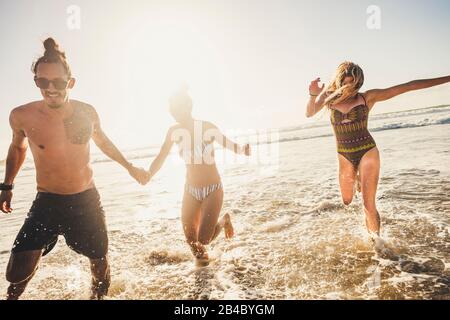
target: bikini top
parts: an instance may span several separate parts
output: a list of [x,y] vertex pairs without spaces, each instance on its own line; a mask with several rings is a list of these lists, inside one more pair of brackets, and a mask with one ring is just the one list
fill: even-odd
[[179,156],[187,162],[190,161],[191,163],[198,164],[205,162],[205,157],[214,157],[214,150],[213,146],[214,144],[214,140],[208,141],[202,141],[201,145],[197,143],[192,146],[187,145],[186,148],[182,140],[177,142],[179,149]]
[[336,133],[346,133],[355,132],[356,135],[358,131],[362,130],[366,131],[368,126],[369,109],[363,95],[360,96],[364,99],[364,104],[360,104],[352,108],[349,112],[345,113],[338,110],[330,107],[331,113],[330,117],[331,123]]

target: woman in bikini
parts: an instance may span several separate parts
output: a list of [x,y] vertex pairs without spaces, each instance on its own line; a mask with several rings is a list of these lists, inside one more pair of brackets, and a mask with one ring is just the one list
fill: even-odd
[[376,207],[376,195],[380,169],[380,158],[378,149],[375,142],[368,129],[368,121],[369,113],[376,103],[387,100],[399,95],[410,91],[428,88],[450,82],[450,76],[432,79],[417,80],[385,89],[375,89],[360,93],[359,91],[364,82],[363,70],[357,65],[351,62],[344,62],[338,67],[335,77],[327,87],[319,85],[320,78],[312,81],[309,88],[310,98],[307,104],[306,117],[312,117],[326,106],[330,110],[331,122],[336,137],[339,166],[339,181],[342,198],[345,205],[349,205],[352,201],[354,194],[354,186],[358,184],[358,189],[362,194],[364,212],[367,229],[374,240],[378,238],[380,231],[380,217]]
[[210,122],[197,120],[192,117],[192,101],[185,88],[170,98],[170,112],[177,123],[169,129],[164,143],[158,155],[152,163],[149,169],[149,175],[150,179],[157,173],[166,159],[174,143],[178,144],[180,155],[185,160],[187,171],[185,189],[182,205],[182,224],[186,239],[199,265],[207,264],[209,258],[205,246],[211,243],[224,228],[225,238],[232,238],[234,232],[229,213],[225,214],[220,220],[219,217],[223,202],[223,188],[220,176],[214,160],[214,142],[216,141],[224,147],[238,154],[250,155],[250,145],[240,146],[223,135],[217,127]]

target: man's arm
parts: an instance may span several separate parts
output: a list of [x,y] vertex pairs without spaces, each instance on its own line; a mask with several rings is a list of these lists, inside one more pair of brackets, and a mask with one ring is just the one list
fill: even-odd
[[[26,155],[28,145],[27,140],[25,134],[20,125],[20,122],[18,118],[18,112],[16,109],[11,112],[9,120],[13,135],[12,141],[9,148],[6,163],[5,173],[4,184],[8,185],[12,185],[20,169],[24,162]],[[12,195],[12,191],[2,191],[0,197],[0,210],[5,213],[9,213],[12,211],[11,204]]]
[[115,161],[124,167],[130,174],[134,178],[140,183],[143,184],[148,180],[148,176],[145,170],[136,168],[129,162],[106,135],[103,131],[101,127],[100,122],[98,115],[93,107],[89,107],[93,109],[90,110],[94,123],[94,130],[92,138],[95,143],[102,152],[111,159]]

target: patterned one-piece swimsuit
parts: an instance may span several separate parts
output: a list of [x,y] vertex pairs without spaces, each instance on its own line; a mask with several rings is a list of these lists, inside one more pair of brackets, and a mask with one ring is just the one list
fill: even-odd
[[348,113],[343,113],[338,110],[331,108],[331,123],[333,127],[337,143],[337,151],[348,160],[352,163],[356,171],[358,168],[361,160],[368,151],[376,147],[376,143],[368,130],[368,121],[369,109],[363,96],[364,102],[365,103],[352,108]]

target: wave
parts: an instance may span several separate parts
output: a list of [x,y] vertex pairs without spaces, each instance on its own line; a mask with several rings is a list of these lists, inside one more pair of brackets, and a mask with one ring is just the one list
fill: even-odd
[[326,212],[335,210],[343,208],[343,205],[340,203],[336,203],[327,201],[323,201],[325,202],[322,202],[316,207],[310,210],[303,213],[304,215],[311,214],[320,214]]
[[450,124],[450,117],[443,117],[445,118],[437,119],[423,119],[415,122],[405,123],[400,122],[396,123],[385,124],[381,126],[373,128],[370,128],[370,132],[371,131],[375,132],[380,131],[398,129],[409,128],[413,128],[420,127],[437,125]]

